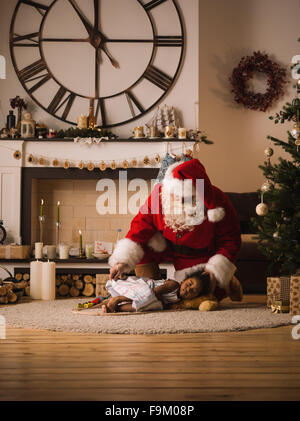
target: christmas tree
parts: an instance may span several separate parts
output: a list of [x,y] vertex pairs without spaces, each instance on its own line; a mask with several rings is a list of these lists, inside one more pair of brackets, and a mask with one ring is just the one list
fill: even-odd
[[296,98],[290,103],[286,103],[282,110],[270,119],[274,120],[275,124],[288,122],[294,122],[294,126],[292,130],[288,132],[288,141],[283,141],[271,136],[267,136],[273,144],[280,147],[290,155],[290,159],[279,158],[277,163],[272,165],[270,159],[273,154],[273,149],[270,147],[265,150],[265,154],[267,158],[263,165],[258,166],[262,170],[266,180],[258,191],[261,195],[262,203],[257,206],[256,211],[258,216],[252,219],[252,223],[257,231],[258,247],[261,252],[267,257],[270,262],[266,275],[271,275],[274,269],[279,272],[290,275],[295,273],[300,267],[300,147],[300,99]]

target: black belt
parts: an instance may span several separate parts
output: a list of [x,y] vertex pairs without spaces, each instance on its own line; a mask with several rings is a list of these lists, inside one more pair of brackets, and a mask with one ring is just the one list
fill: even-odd
[[174,243],[169,240],[167,240],[168,243],[171,249],[175,252],[179,254],[186,255],[195,256],[200,254],[207,255],[209,250],[208,247],[200,249],[191,248],[183,245],[179,245]]

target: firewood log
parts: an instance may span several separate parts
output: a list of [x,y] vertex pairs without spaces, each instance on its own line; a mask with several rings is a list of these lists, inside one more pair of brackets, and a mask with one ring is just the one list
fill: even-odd
[[94,284],[92,285],[96,285],[96,277],[93,277],[92,283]]
[[69,294],[69,290],[70,290],[69,286],[65,284],[63,284],[58,287],[58,292],[60,296],[67,296]]
[[90,275],[85,275],[83,279],[84,279],[84,281],[86,284],[91,283],[92,283],[93,279],[94,278]]
[[78,289],[73,286],[70,288],[70,295],[73,297],[78,297],[80,293],[79,289]]
[[74,286],[73,285],[73,280],[69,278],[67,278],[64,282],[64,284],[68,285],[70,287]]
[[25,292],[26,296],[30,296],[30,286],[29,285],[25,288]]
[[89,297],[93,295],[94,295],[94,293],[95,289],[93,284],[91,283],[87,283],[85,286],[83,291],[82,292],[83,295]]
[[61,275],[60,277],[63,282],[64,282],[68,279],[67,276],[68,275]]
[[28,286],[28,282],[23,280],[23,281],[13,284],[13,289],[24,289]]
[[24,281],[28,281],[30,278],[30,274],[28,273],[24,273],[23,275],[23,279]]
[[73,273],[72,278],[75,282],[79,280],[80,279],[80,275],[76,274],[74,274]]
[[7,295],[8,301],[10,303],[14,303],[16,302],[18,298],[16,294],[14,292],[10,291],[9,291]]
[[1,296],[0,299],[0,304],[8,304],[8,299],[7,295],[5,296]]
[[7,290],[6,286],[0,286],[0,296],[6,296],[7,294]]
[[84,282],[82,280],[78,279],[79,280],[75,280],[75,286],[78,290],[82,290],[84,287]]
[[61,277],[56,277],[56,285],[57,287],[61,285],[62,283],[61,279],[59,278]]
[[21,273],[17,273],[15,276],[15,278],[18,282],[22,280],[23,278],[23,274]]

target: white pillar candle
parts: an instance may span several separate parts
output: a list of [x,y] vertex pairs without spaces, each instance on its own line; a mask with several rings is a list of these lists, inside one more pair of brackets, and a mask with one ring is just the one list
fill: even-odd
[[69,257],[69,247],[70,246],[66,245],[61,244],[59,248],[59,258],[62,259],[68,259]]
[[42,259],[43,257],[43,243],[39,242],[35,243],[35,258],[38,259]]
[[42,267],[43,263],[39,261],[34,261],[30,263],[30,295],[32,299],[41,299],[41,293],[42,273]]
[[54,262],[47,261],[49,262],[46,262],[42,263],[42,277],[41,292],[41,296],[42,300],[55,300],[56,292],[56,266]]
[[48,245],[47,248],[47,255],[48,259],[55,259],[56,257],[56,246],[54,245]]

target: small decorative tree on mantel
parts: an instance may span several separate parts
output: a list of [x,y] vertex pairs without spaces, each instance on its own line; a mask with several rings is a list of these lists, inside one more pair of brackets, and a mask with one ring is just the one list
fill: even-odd
[[279,269],[280,273],[284,273],[288,275],[294,274],[300,267],[300,99],[296,98],[290,103],[286,103],[282,110],[270,119],[274,120],[275,124],[293,121],[294,125],[293,129],[288,132],[288,139],[286,142],[271,136],[267,136],[273,144],[280,147],[290,155],[290,159],[284,159],[280,156],[277,163],[272,166],[270,158],[273,154],[273,149],[269,147],[265,151],[265,155],[269,158],[264,164],[259,166],[262,170],[266,179],[259,191],[266,202],[257,206],[256,210],[259,216],[255,218],[252,218],[252,222],[258,233],[258,247],[263,254],[267,257],[270,262],[267,273],[269,276],[275,267]]

